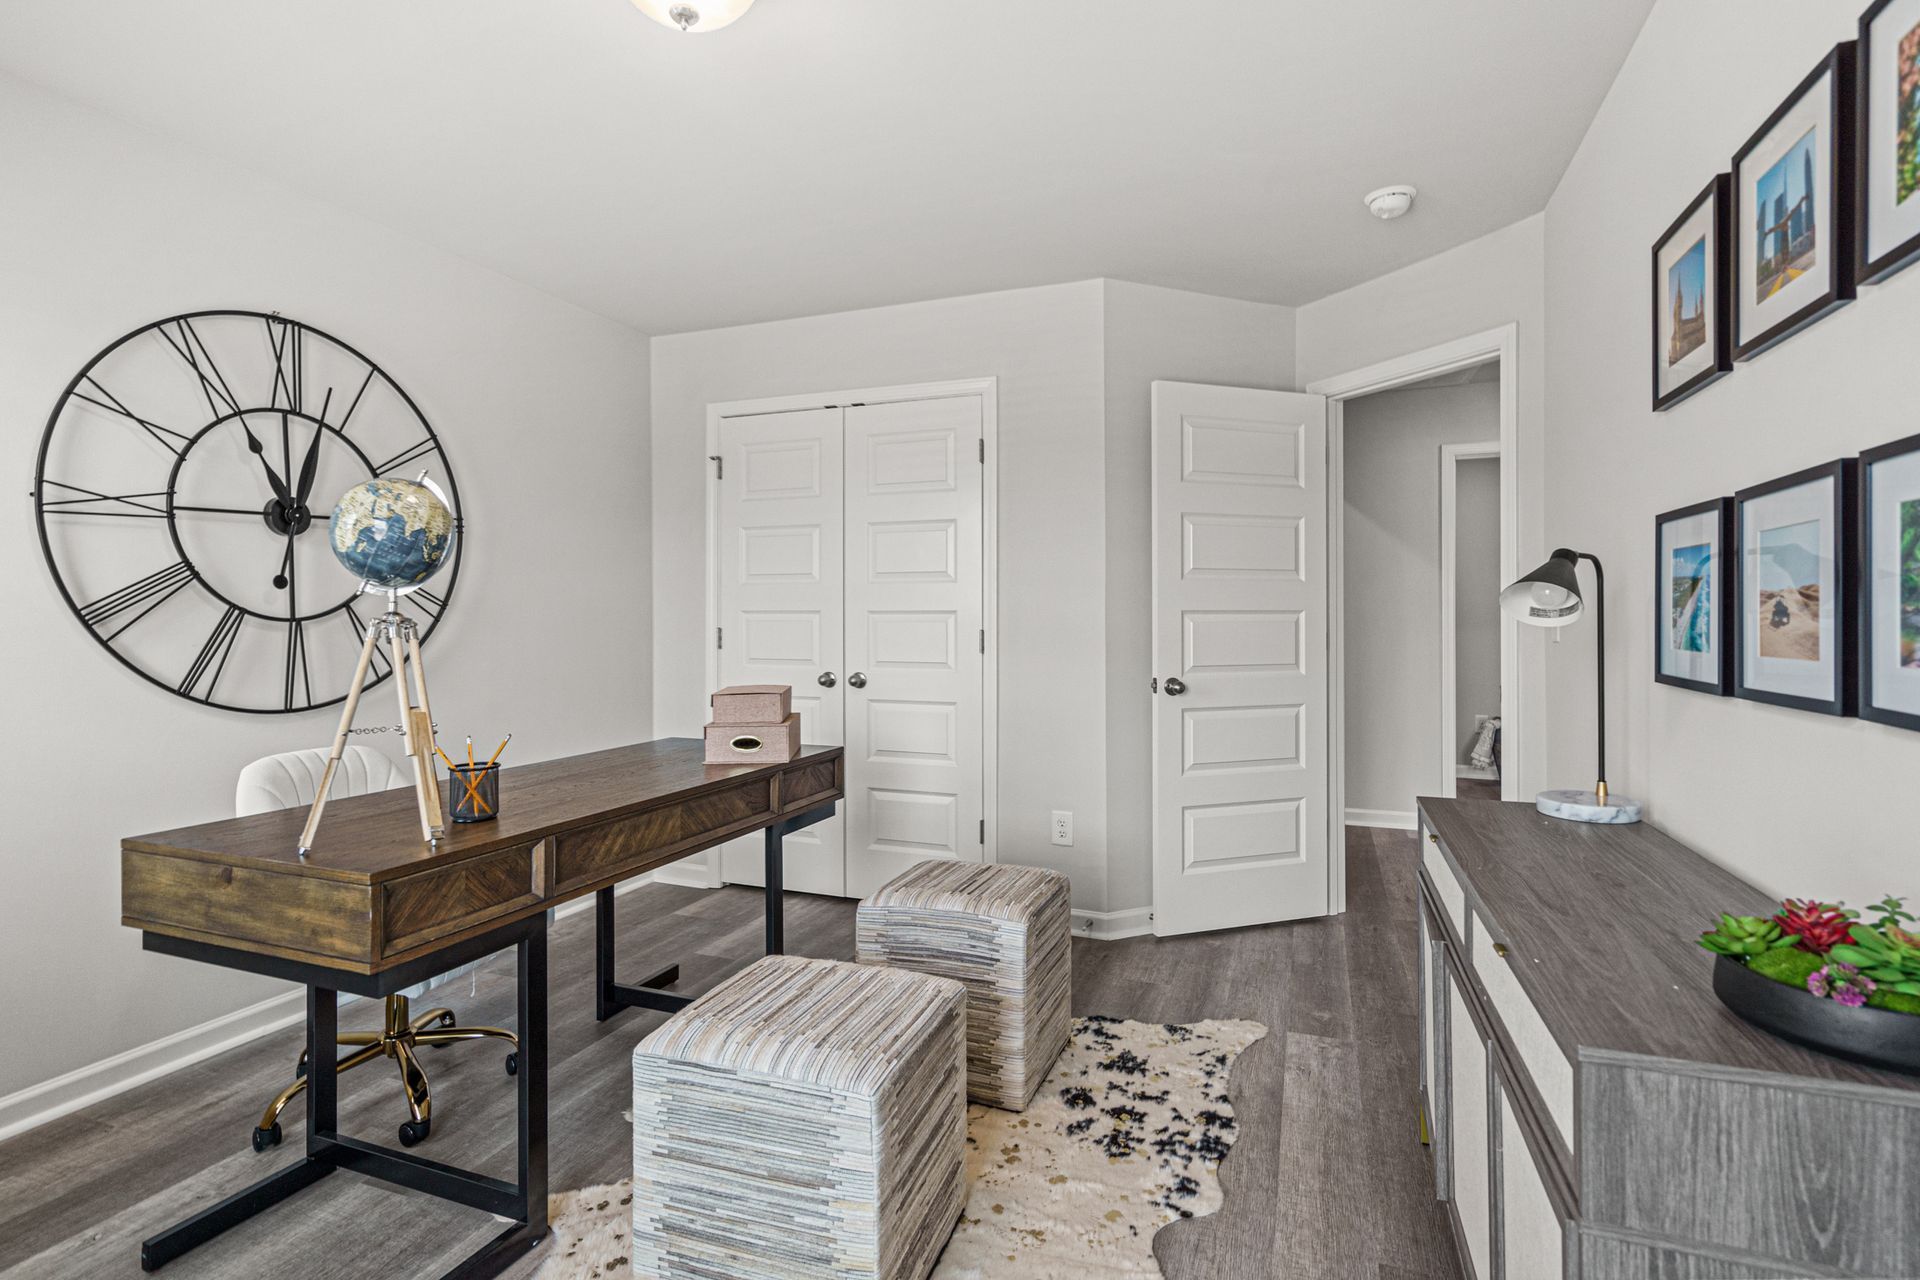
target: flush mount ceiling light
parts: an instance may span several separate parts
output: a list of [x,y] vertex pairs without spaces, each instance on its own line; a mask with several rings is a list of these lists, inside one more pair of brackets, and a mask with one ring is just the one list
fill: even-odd
[[698,34],[717,30],[734,22],[750,8],[755,0],[631,0],[637,8],[664,25],[686,32]]
[[1392,185],[1369,193],[1364,199],[1365,205],[1374,216],[1383,220],[1391,220],[1402,216],[1410,210],[1417,192],[1411,185]]

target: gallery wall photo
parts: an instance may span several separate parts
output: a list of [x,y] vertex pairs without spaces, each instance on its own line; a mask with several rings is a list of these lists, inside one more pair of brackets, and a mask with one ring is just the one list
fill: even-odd
[[1718,173],[1653,245],[1652,390],[1654,411],[1663,411],[1733,371],[1732,346],[1726,319],[1730,289],[1726,259],[1730,222],[1729,177]]
[[1733,499],[1717,498],[1656,516],[1655,547],[1655,578],[1658,606],[1655,610],[1655,681],[1705,693],[1724,695],[1732,693],[1735,670],[1728,603],[1732,598],[1730,566],[1734,541]]
[[1748,360],[1805,328],[1853,298],[1855,43],[1848,41],[1829,52],[1736,153],[1732,165],[1734,296],[1731,312],[1735,359]]
[[1920,435],[1864,452],[1857,465],[1860,502],[1860,598],[1858,612],[1860,679],[1859,715],[1863,718],[1920,731]]
[[1742,698],[1843,717],[1854,712],[1856,662],[1853,646],[1853,607],[1849,598],[1856,510],[1853,460],[1838,460],[1740,491],[1735,496],[1735,693]]
[[1856,280],[1862,284],[1882,281],[1920,258],[1920,158],[1915,155],[1920,137],[1920,0],[1878,0],[1861,17],[1858,47],[1858,145],[1855,168],[1856,238]]

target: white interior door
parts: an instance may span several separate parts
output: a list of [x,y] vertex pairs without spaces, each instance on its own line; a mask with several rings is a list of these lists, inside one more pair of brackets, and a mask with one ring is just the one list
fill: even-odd
[[1152,385],[1152,481],[1154,650],[1154,931],[1166,935],[1327,914],[1329,907],[1329,821],[1326,401],[1321,396],[1157,381]]
[[969,396],[849,406],[845,413],[846,477],[846,893],[863,898],[902,870],[929,858],[983,859],[983,739],[982,398]]
[[[787,684],[793,687],[792,706],[800,715],[803,742],[816,745],[844,744],[844,557],[842,543],[843,477],[843,410],[827,408],[755,415],[726,421],[721,429],[717,556],[720,684]],[[840,815],[785,838],[784,884],[790,890],[832,895],[844,894],[844,817]],[[721,874],[727,882],[762,885],[764,839],[759,833],[722,845]]]

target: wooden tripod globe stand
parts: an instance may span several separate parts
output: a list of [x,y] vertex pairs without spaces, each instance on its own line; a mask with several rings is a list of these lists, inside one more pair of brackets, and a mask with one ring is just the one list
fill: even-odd
[[398,701],[406,755],[412,764],[423,839],[432,846],[445,834],[438,782],[433,763],[435,737],[418,629],[414,620],[399,611],[399,592],[389,589],[387,611],[368,624],[366,636],[319,787],[300,839],[298,854],[303,860],[312,849],[331,785],[349,737],[368,670],[381,643],[386,643]]

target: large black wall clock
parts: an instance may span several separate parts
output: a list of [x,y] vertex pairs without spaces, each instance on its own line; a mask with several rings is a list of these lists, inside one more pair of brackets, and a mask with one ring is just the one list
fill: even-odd
[[[158,321],[116,340],[79,371],[52,409],[40,446],[33,493],[46,562],[71,610],[94,638],[138,675],[182,697],[219,708],[256,713],[298,712],[342,701],[349,688],[367,621],[385,607],[377,597],[362,595],[327,547],[330,507],[350,486],[378,475],[427,473],[445,491],[460,531],[458,490],[439,439],[411,398],[390,376],[344,341],[275,313],[207,310]],[[462,539],[457,532],[452,561],[432,586],[410,594],[407,607],[432,634],[457,584]],[[368,683],[389,675],[381,657]]]

